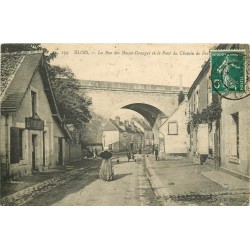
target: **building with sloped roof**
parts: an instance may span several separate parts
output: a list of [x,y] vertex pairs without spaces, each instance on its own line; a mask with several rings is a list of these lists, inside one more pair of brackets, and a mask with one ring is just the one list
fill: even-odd
[[152,149],[153,147],[154,141],[154,137],[152,129],[148,123],[143,120],[136,117],[134,117],[131,119],[131,123],[138,127],[144,134],[144,138],[143,147],[147,147],[145,148]]
[[70,157],[69,143],[72,139],[69,131],[63,121],[59,113],[49,78],[45,59],[42,51],[6,53],[1,54],[1,92],[0,101],[1,105],[0,128],[0,135],[1,139],[0,150],[0,160],[2,175],[11,176],[31,174],[34,171],[42,171],[46,168],[50,168],[58,166],[63,166],[69,161]]
[[[241,178],[250,179],[250,146],[249,142],[250,134],[249,124],[250,120],[250,96],[243,98],[232,98],[236,93],[230,93],[225,98],[217,93],[211,91],[212,84],[211,79],[211,67],[209,59],[203,66],[188,93],[189,107],[189,123],[188,129],[190,136],[190,154],[196,163],[210,164],[217,168],[221,168],[228,172]],[[249,45],[245,44],[221,44],[215,49],[220,50],[237,50],[238,49],[246,51],[246,65],[250,65],[250,60]],[[250,77],[248,75],[246,85],[250,85],[249,81]]]
[[142,130],[134,125],[129,123],[128,119],[124,122],[120,121],[120,117],[116,117],[115,120],[109,119],[108,123],[105,125],[102,138],[103,147],[108,148],[113,151],[117,152],[131,150],[135,150],[142,149],[144,146],[144,134]]
[[160,157],[161,155],[172,156],[186,156],[188,155],[189,145],[189,137],[187,131],[187,126],[188,107],[189,109],[187,100],[183,100],[182,102],[175,110],[164,122],[159,128],[160,137],[159,144]]

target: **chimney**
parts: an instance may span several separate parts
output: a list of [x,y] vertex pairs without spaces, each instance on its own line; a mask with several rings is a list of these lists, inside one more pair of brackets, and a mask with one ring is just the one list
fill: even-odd
[[182,74],[180,74],[180,93],[183,89],[182,88]]
[[120,125],[120,118],[121,117],[117,116],[115,117],[115,121],[117,125]]
[[182,76],[180,73],[180,90],[178,96],[178,105],[179,105],[185,100],[185,96],[183,92],[182,83]]
[[207,62],[205,60],[201,67],[202,69],[206,64]]
[[129,120],[125,120],[124,123],[126,128],[127,127],[129,126]]

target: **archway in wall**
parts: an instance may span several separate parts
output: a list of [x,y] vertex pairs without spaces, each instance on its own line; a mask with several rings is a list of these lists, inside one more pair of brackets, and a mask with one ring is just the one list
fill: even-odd
[[[149,124],[152,129],[153,129],[154,126],[158,119],[162,119],[167,117],[161,110],[154,106],[149,104],[141,103],[132,103],[119,107],[121,108],[119,108],[115,110],[124,109],[131,110],[136,112],[146,119],[145,120],[149,123]],[[101,123],[98,129],[97,136],[97,141],[100,142],[102,141],[103,130],[105,126],[111,117],[111,115],[109,112],[104,118]],[[157,137],[155,134],[154,137]],[[115,112],[114,110],[113,114]]]
[[144,117],[148,122],[150,125],[152,129],[158,117],[162,118],[166,118],[166,116],[162,111],[155,107],[151,105],[143,103],[134,103],[125,106],[121,108],[123,109],[127,109],[132,110],[138,113]]

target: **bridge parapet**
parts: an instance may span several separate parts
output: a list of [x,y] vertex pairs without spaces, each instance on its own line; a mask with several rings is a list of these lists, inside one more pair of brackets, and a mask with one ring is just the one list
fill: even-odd
[[[171,94],[169,93],[175,94],[179,93],[180,89],[178,86],[172,86],[145,84],[130,83],[114,82],[98,81],[84,80],[80,80],[80,88],[83,89],[101,90],[118,91],[134,92],[155,93],[160,93]],[[184,93],[184,94],[188,94],[189,88],[187,87],[183,87],[182,89]]]

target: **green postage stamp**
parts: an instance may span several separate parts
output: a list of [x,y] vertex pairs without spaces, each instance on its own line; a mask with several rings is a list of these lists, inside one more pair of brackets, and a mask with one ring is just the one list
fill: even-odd
[[245,90],[246,69],[245,66],[246,54],[245,50],[211,50],[210,53],[211,71],[212,91],[222,93],[237,93],[244,92]]

